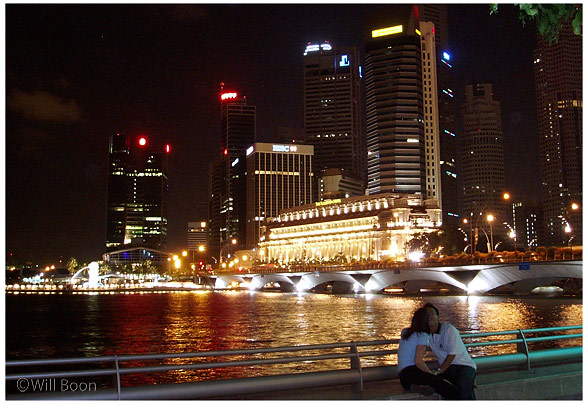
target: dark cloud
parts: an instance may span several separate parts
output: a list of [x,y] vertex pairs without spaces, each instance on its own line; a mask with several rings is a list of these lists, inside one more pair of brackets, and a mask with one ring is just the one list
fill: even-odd
[[44,91],[25,92],[17,89],[12,92],[7,100],[7,105],[9,109],[19,113],[24,117],[30,120],[37,121],[57,122],[62,123],[76,122],[82,120],[83,110],[75,100],[66,100]]

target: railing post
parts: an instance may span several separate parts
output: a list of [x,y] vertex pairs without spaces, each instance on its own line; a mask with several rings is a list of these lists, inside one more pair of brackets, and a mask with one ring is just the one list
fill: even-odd
[[115,353],[114,358],[116,373],[117,393],[117,397],[120,402],[121,399],[121,390],[120,375],[118,357]]
[[527,361],[526,365],[523,365],[518,368],[520,370],[530,370],[530,358],[528,348],[528,346],[523,330],[519,329],[518,328],[517,339],[521,339],[524,341],[517,343],[517,352],[519,353],[523,353],[526,355],[526,359]]
[[363,380],[361,364],[356,344],[353,342],[351,342],[350,349],[350,353],[356,355],[350,358],[350,365],[351,369],[358,370],[359,374],[359,383],[355,383],[352,387],[354,391],[359,391],[359,392],[363,391]]

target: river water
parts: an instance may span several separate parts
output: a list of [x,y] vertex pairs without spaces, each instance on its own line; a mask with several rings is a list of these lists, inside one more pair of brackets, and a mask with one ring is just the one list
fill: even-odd
[[[565,297],[449,296],[412,297],[388,295],[353,295],[307,294],[237,291],[194,291],[190,292],[138,293],[100,293],[6,294],[6,359],[50,358],[151,353],[172,353],[285,346],[398,338],[401,329],[409,325],[413,312],[425,302],[432,302],[440,311],[440,320],[452,323],[462,332],[482,332],[564,326],[582,324],[582,299]],[[473,355],[506,352],[503,346],[473,351]],[[213,378],[219,374],[205,374],[198,377]],[[178,376],[175,381],[185,379]],[[235,376],[238,372],[225,375]]]

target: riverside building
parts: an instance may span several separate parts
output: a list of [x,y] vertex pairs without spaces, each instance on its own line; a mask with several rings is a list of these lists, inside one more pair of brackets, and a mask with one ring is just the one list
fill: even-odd
[[277,217],[282,210],[314,202],[313,189],[313,145],[289,144],[255,143],[246,150],[246,243],[246,248],[250,250],[256,248],[261,234],[261,224],[267,218]]
[[257,258],[262,262],[299,263],[317,263],[329,261],[336,257],[344,257],[348,261],[377,260],[404,260],[407,256],[406,243],[417,235],[438,230],[441,225],[441,212],[436,200],[423,200],[420,195],[404,195],[387,193],[375,195],[328,200],[284,210],[277,217],[266,223],[264,234],[260,240]]

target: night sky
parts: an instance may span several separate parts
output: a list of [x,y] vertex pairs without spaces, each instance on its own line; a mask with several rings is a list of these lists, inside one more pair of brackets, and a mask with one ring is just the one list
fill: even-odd
[[[171,143],[168,245],[170,252],[185,248],[187,222],[205,217],[208,194],[208,166],[217,155],[220,141],[219,85],[220,81],[246,95],[249,103],[257,107],[257,133],[259,141],[271,141],[280,126],[303,128],[302,59],[306,43],[327,40],[342,46],[356,45],[362,48],[364,30],[363,17],[379,6],[355,5],[5,5],[6,33],[6,149],[6,255],[13,253],[18,262],[30,261],[44,265],[74,256],[81,262],[101,259],[105,244],[108,137],[116,132],[139,133]],[[450,43],[457,84],[454,90],[458,105],[462,103],[465,83],[492,82],[496,101],[501,101],[506,163],[506,186],[516,198],[538,195],[540,186],[532,56],[536,40],[533,24],[523,28],[512,5],[500,5],[498,16],[489,16],[488,4],[472,5],[449,5]]]

